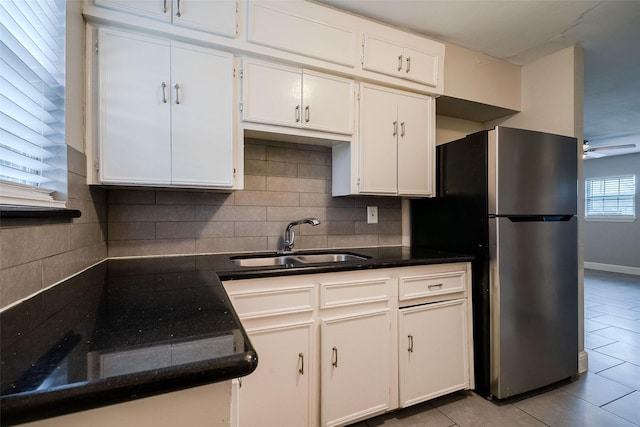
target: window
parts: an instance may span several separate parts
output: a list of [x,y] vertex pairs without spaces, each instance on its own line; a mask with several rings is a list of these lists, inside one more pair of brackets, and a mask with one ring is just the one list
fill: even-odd
[[592,218],[602,218],[635,219],[636,178],[635,175],[627,175],[623,176],[618,176],[586,179],[586,206],[585,210],[587,219]]
[[63,207],[66,188],[65,99],[65,0],[1,0],[0,6],[0,204]]

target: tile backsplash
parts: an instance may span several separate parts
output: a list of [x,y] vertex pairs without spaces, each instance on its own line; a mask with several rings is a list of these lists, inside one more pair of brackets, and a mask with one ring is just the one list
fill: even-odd
[[[245,189],[231,193],[184,190],[157,190],[153,189],[129,190],[116,189],[107,191],[108,215],[108,255],[112,257],[129,256],[214,253],[275,250],[282,248],[284,231],[288,222],[307,217],[317,217],[321,223],[317,226],[303,225],[296,227],[296,249],[400,245],[402,240],[401,203],[400,198],[348,197],[332,198],[331,193],[331,149],[327,147],[246,139],[245,144]],[[377,206],[379,210],[379,224],[366,224],[366,206]]]

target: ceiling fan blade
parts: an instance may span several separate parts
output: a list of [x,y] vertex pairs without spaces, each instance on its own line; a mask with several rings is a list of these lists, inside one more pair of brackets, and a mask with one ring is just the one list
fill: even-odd
[[592,151],[585,151],[585,158],[588,159],[592,159],[604,157],[607,155],[600,153],[599,153]]
[[586,151],[592,152],[599,151],[613,150],[626,149],[631,149],[636,147],[636,144],[625,144],[621,145],[616,145],[597,147],[590,148]]

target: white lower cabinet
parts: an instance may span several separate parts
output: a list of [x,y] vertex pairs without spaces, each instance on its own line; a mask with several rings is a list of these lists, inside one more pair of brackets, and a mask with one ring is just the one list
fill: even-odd
[[254,373],[241,379],[237,394],[234,426],[323,427],[343,426],[454,391],[473,387],[473,374],[470,314],[470,263],[447,264],[391,268],[225,281],[224,286],[258,354],[258,367]]
[[422,305],[399,310],[399,376],[400,407],[405,407],[437,397],[467,387],[469,383],[467,336],[467,303],[465,298],[451,301]]
[[291,426],[313,426],[310,408],[312,396],[311,388],[313,371],[312,358],[313,325],[309,323],[293,324],[246,331],[259,356],[257,371],[242,379],[239,395],[239,425],[272,427]]
[[341,426],[368,416],[383,413],[389,406],[389,327],[390,323],[388,310],[347,317],[321,321],[321,348],[321,426]]

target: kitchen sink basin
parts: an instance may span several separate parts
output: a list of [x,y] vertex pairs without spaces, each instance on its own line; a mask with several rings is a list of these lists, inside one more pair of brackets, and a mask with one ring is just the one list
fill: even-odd
[[245,267],[264,267],[275,266],[298,265],[321,263],[346,262],[351,261],[365,260],[370,257],[348,253],[295,253],[293,254],[258,256],[232,257],[231,261],[237,265]]

